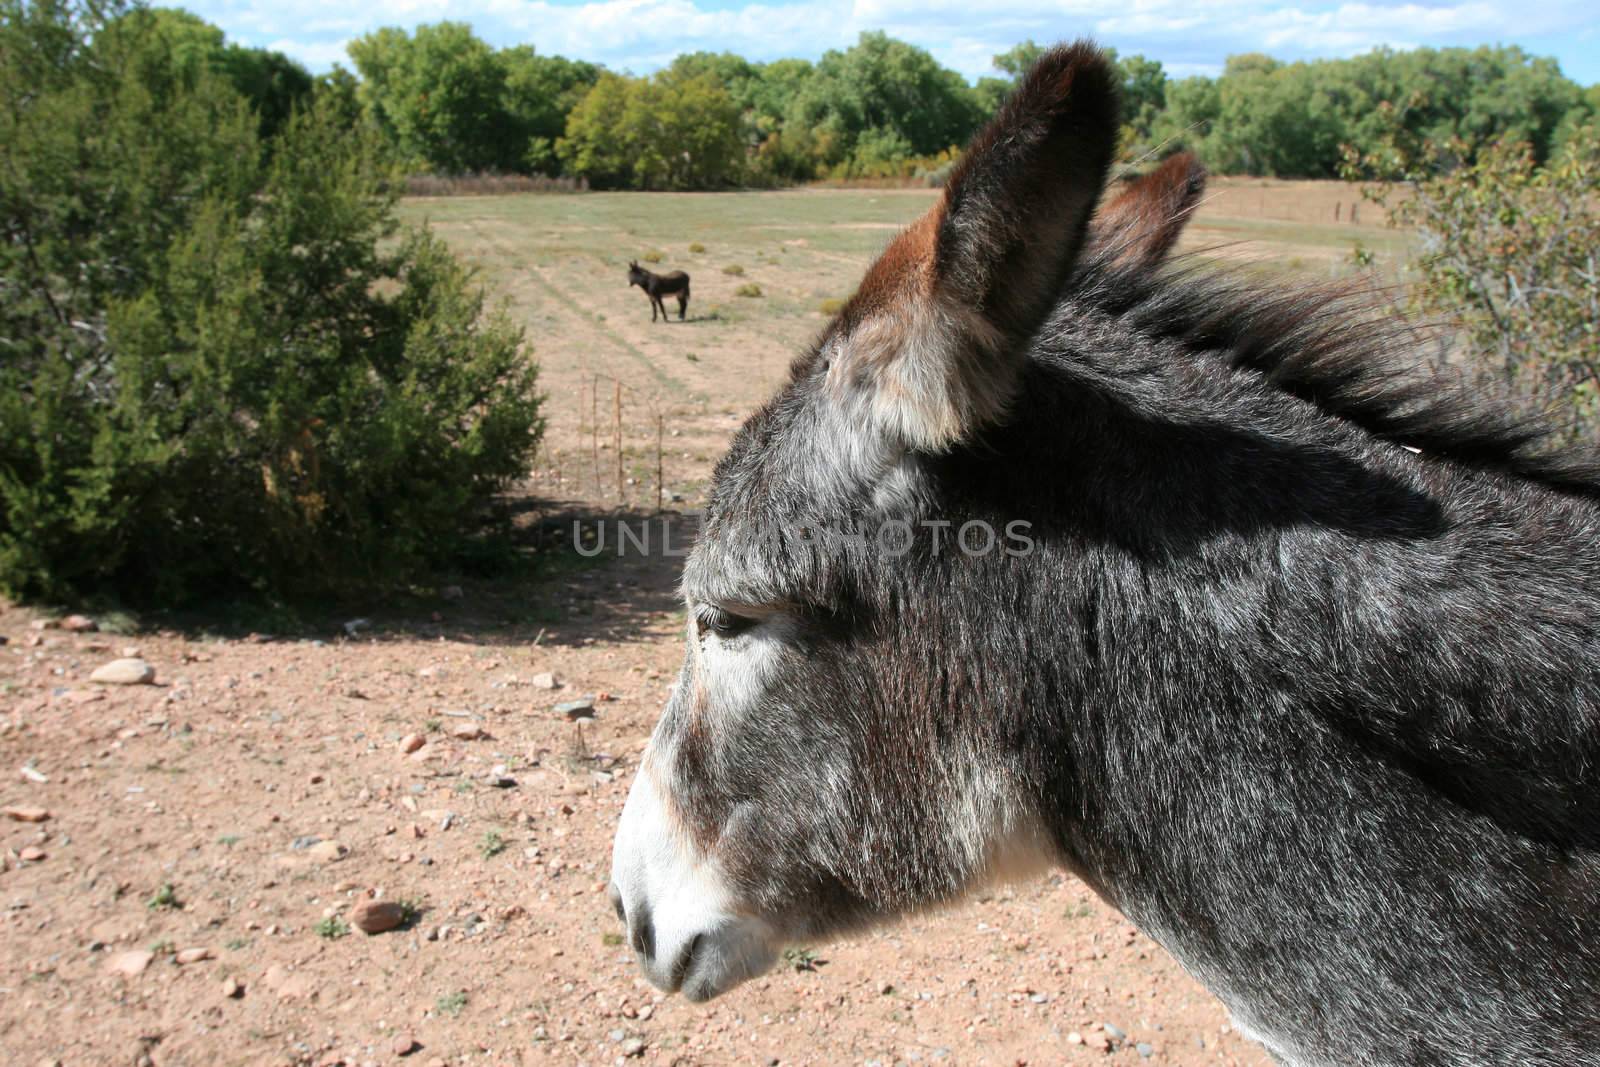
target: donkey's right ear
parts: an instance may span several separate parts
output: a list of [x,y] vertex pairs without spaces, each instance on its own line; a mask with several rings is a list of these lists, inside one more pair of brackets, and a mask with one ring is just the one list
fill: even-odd
[[1090,217],[1101,194],[1118,134],[1117,79],[1103,53],[1082,42],[1046,51],[988,125],[973,140],[953,170],[940,202],[896,239],[870,269],[825,340],[833,394],[906,447],[935,450],[955,444],[1002,417],[1020,381],[1024,345],[1054,305],[1083,248]]
[[1192,153],[1184,152],[1171,156],[1151,172],[1125,183],[1121,192],[1102,208],[1091,228],[1091,255],[1121,266],[1151,268],[1161,263],[1198,207],[1205,188],[1206,170]]

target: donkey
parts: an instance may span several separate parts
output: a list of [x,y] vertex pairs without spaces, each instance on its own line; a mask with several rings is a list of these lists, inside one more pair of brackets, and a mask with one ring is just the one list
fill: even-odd
[[690,276],[682,271],[673,271],[658,275],[642,267],[635,261],[629,261],[629,287],[636,285],[643,289],[650,300],[652,313],[652,322],[657,321],[657,308],[663,322],[668,321],[668,313],[663,301],[663,296],[676,294],[680,321],[684,319],[690,295]]
[[1353,308],[1351,294],[1256,289],[1244,276],[1160,264],[1204,183],[1192,158],[1176,157],[1093,219],[1118,134],[1116,79],[1102,54],[1082,43],[1048,52],[960,160],[939,203],[891,244],[775,397],[746,422],[717,468],[702,535],[686,563],[687,657],[622,812],[613,853],[611,897],[648,979],[702,1001],[768,969],[783,944],[821,940],[955,901],[981,884],[1063,866],[1175,955],[1282,1064],[1595,1064],[1600,1045],[1600,462],[1549,446],[1539,427],[1408,366],[1404,331]]

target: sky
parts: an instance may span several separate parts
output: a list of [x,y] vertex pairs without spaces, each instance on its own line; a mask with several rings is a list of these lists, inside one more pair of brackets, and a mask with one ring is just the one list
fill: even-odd
[[849,47],[863,30],[880,30],[928,49],[943,63],[972,79],[991,73],[991,56],[1027,38],[1044,43],[1087,35],[1126,54],[1140,53],[1161,61],[1171,76],[1219,73],[1228,54],[1259,51],[1287,60],[1350,56],[1384,44],[1395,48],[1516,43],[1532,54],[1556,57],[1567,75],[1584,84],[1600,83],[1600,4],[1593,0],[1462,0],[1281,3],[1274,0],[602,0],[394,0],[379,4],[346,0],[192,0],[181,5],[222,28],[232,41],[282,51],[319,73],[340,62],[349,67],[346,42],[381,26],[407,27],[447,19],[468,22],[493,45],[533,44],[539,52],[598,61],[614,69],[648,74],[687,50],[733,51],[756,61],[792,56],[815,59],[828,49]]

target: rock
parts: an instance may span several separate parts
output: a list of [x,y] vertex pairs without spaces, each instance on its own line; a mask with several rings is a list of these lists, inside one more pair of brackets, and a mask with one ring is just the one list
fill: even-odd
[[30,765],[23,765],[19,770],[19,775],[29,781],[38,784],[47,784],[50,778]]
[[530,685],[536,688],[551,690],[558,688],[559,683],[552,672],[542,672],[533,676],[529,681]]
[[580,699],[559,703],[554,706],[555,713],[563,716],[569,721],[594,718],[594,707],[593,700],[588,698],[580,698]]
[[479,724],[468,722],[452,724],[449,730],[450,736],[457,740],[468,741],[480,739],[486,736],[485,732]]
[[406,1057],[416,1050],[418,1046],[416,1040],[410,1034],[402,1034],[392,1039],[391,1050],[395,1056]]
[[356,618],[346,621],[342,626],[348,637],[355,638],[360,632],[371,627],[371,621],[366,618]]
[[440,591],[441,598],[449,601],[454,601],[462,599],[464,595],[463,589],[458,585],[444,586]]
[[8,806],[3,809],[3,813],[9,818],[14,821],[29,823],[41,823],[46,821],[50,818],[50,814],[46,809],[28,806]]
[[244,986],[234,978],[228,977],[222,985],[222,993],[225,998],[237,999],[243,996],[244,990]]
[[1144,1042],[1136,1043],[1136,1050],[1142,1058],[1150,1058],[1154,1053],[1154,1049],[1152,1045]]
[[37,846],[26,846],[19,851],[18,855],[21,860],[28,862],[39,862],[45,859],[47,855],[43,849]]
[[125,658],[111,661],[96,669],[90,676],[90,681],[104,685],[127,685],[152,684],[156,676],[155,669],[141,658]]
[[426,739],[422,734],[412,733],[404,736],[399,742],[400,752],[408,755],[417,751],[426,744]]
[[290,850],[297,851],[302,851],[308,849],[322,841],[320,837],[313,835],[297,836],[291,843]]
[[203,947],[193,947],[179,951],[175,956],[175,962],[180,965],[187,965],[207,960],[212,958],[211,949]]
[[95,620],[84,615],[72,614],[61,620],[60,625],[63,630],[75,633],[86,633],[98,631],[98,626]]
[[1127,1035],[1121,1028],[1109,1023],[1103,1023],[1102,1028],[1106,1035],[1114,1041],[1121,1041],[1125,1039]]
[[1069,1045],[1080,1045],[1084,1044],[1084,1039],[1081,1033],[1077,1031],[1071,1031],[1066,1036],[1066,1040]]
[[625,1057],[637,1057],[642,1056],[646,1048],[646,1043],[642,1040],[638,1038],[631,1038],[622,1042],[620,1046],[621,1054]]
[[154,953],[146,950],[130,950],[111,956],[105,964],[106,970],[112,973],[130,977],[138,976],[145,971],[154,958]]
[[309,858],[320,863],[331,863],[340,861],[348,854],[349,849],[337,841],[327,840],[318,842],[305,850]]
[[360,902],[352,909],[350,916],[351,924],[366,934],[372,935],[394,929],[402,925],[406,917],[405,910],[400,903],[393,901],[367,899]]
[[30,628],[35,631],[41,631],[59,629],[60,625],[59,620],[53,619],[37,619],[30,622]]

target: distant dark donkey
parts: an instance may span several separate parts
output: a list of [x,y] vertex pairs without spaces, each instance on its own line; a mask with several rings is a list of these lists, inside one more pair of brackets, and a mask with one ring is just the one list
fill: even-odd
[[1539,430],[1407,369],[1402,330],[1352,313],[1349,297],[1251,287],[1247,277],[1159,267],[1202,186],[1194,161],[1178,156],[1091,219],[1118,136],[1114,73],[1092,47],[1048,52],[957,166],[940,204],[891,245],[775,398],[745,424],[718,469],[703,536],[687,563],[688,657],[624,809],[614,852],[612,895],[650,980],[705,1000],[768,968],[784,943],[811,942],[959,898],[978,884],[1058,864],[1077,874],[1187,966],[1283,1064],[1600,1063],[1600,476],[1588,455],[1543,451]]
[[662,322],[668,320],[668,313],[663,301],[663,296],[677,294],[680,322],[684,319],[690,295],[690,276],[682,271],[673,271],[659,275],[639,266],[635,260],[629,264],[629,286],[637,285],[645,291],[651,302],[652,322],[657,321],[656,312],[659,307]]

